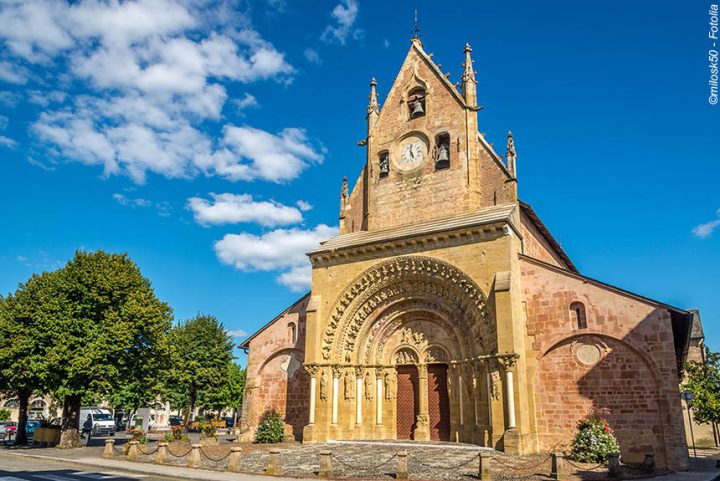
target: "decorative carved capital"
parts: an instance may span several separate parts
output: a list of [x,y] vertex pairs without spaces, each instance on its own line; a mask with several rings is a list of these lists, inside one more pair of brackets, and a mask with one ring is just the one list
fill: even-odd
[[497,362],[503,367],[503,369],[507,371],[513,368],[520,356],[515,353],[510,353],[506,354],[499,354],[497,358]]
[[311,377],[314,377],[318,374],[319,370],[319,366],[315,364],[305,364],[304,367],[306,371]]
[[344,369],[343,366],[334,365],[330,367],[334,378],[340,378],[342,374]]

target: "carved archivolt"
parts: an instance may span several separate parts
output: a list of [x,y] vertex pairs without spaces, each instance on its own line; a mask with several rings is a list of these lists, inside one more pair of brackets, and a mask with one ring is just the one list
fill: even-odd
[[418,358],[416,354],[412,350],[408,349],[400,349],[395,355],[395,364],[418,364]]
[[398,299],[411,298],[418,296],[435,299],[438,303],[451,305],[463,321],[467,322],[470,332],[466,333],[480,346],[480,351],[492,352],[494,346],[487,345],[494,336],[488,336],[490,318],[487,309],[485,296],[475,282],[460,270],[442,260],[421,256],[405,256],[388,260],[371,268],[354,280],[342,294],[331,313],[328,325],[323,334],[322,345],[322,359],[340,362],[351,362],[358,334],[369,317]]

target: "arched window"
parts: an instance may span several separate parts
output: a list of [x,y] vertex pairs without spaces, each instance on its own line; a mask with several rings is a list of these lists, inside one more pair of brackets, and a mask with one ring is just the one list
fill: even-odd
[[434,155],[435,169],[440,170],[449,168],[450,164],[450,135],[446,133],[442,133],[435,137],[435,146]]
[[297,340],[297,327],[295,323],[289,323],[288,325],[288,329],[290,342],[294,344]]
[[426,111],[426,91],[422,88],[418,87],[410,91],[408,96],[408,100],[409,118],[412,119],[420,117],[425,115]]
[[19,400],[17,399],[10,399],[6,401],[5,400],[4,406],[5,408],[14,409],[19,407]]
[[383,151],[378,154],[379,172],[379,177],[382,178],[387,177],[389,173],[389,151]]
[[578,329],[583,329],[587,328],[587,320],[585,307],[583,303],[579,302],[574,302],[570,304],[571,318],[574,318],[576,327]]

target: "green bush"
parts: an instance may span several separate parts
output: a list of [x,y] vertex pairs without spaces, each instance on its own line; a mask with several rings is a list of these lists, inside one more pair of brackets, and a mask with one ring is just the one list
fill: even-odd
[[175,439],[174,435],[171,433],[166,433],[163,437],[164,441],[170,443],[174,441]]
[[0,421],[7,421],[10,419],[11,415],[11,413],[9,409],[3,409],[5,408],[1,409],[0,410]]
[[602,418],[599,414],[593,413],[585,419],[579,421],[577,426],[578,430],[572,445],[572,458],[580,462],[591,463],[607,463],[609,453],[619,452],[619,446],[616,438],[606,419]]
[[278,443],[283,441],[284,437],[284,424],[278,413],[274,411],[269,411],[264,413],[258,426],[255,438],[255,443]]

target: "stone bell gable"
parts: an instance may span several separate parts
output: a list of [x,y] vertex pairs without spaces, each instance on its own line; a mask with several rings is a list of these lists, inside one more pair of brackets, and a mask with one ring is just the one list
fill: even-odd
[[460,88],[452,83],[433,60],[432,55],[425,52],[419,39],[413,39],[407,55],[382,107],[378,103],[377,84],[373,78],[367,114],[367,138],[361,142],[366,148],[366,162],[360,177],[349,194],[345,182],[341,196],[341,233],[392,228],[415,222],[447,217],[449,213],[457,214],[471,212],[479,208],[511,203],[517,200],[514,175],[493,148],[478,131],[478,107],[476,101],[476,81],[469,46],[465,48],[465,67]]

